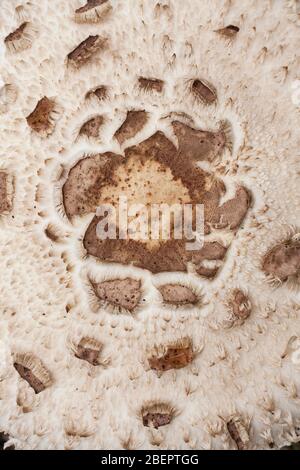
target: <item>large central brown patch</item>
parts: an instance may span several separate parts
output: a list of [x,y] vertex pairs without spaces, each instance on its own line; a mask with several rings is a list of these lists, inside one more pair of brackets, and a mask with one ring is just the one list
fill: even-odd
[[[193,129],[180,122],[174,122],[173,126],[178,142],[178,150],[162,132],[158,132],[148,139],[138,145],[125,150],[125,157],[113,153],[99,154],[82,159],[71,169],[67,180],[63,187],[63,199],[66,213],[69,218],[95,212],[99,205],[107,203],[117,206],[120,195],[126,196],[129,204],[143,204],[147,206],[164,203],[169,205],[187,203],[204,204],[205,220],[205,233],[218,229],[236,230],[244,219],[250,204],[249,192],[243,187],[238,187],[235,198],[220,206],[220,200],[226,191],[224,183],[196,165],[197,160],[213,160],[220,155],[226,145],[226,136],[222,129],[217,133]],[[226,253],[226,248],[216,242],[205,243],[203,249],[196,251],[186,251],[186,239],[178,240],[172,238],[168,240],[159,239],[155,241],[138,239],[118,240],[110,239],[102,240],[97,237],[96,228],[100,219],[95,215],[85,234],[83,243],[87,253],[107,262],[115,262],[134,265],[151,271],[155,273],[167,271],[186,271],[189,262],[193,263],[198,274],[211,278],[217,273],[219,264],[211,263],[222,260]]]

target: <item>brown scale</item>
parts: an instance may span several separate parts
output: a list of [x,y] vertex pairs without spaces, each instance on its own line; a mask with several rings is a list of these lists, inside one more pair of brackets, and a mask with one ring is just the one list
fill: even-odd
[[251,312],[251,305],[249,299],[244,292],[239,289],[234,289],[231,293],[227,303],[230,310],[237,319],[244,320],[246,319],[250,316]]
[[143,77],[139,77],[138,81],[141,89],[147,91],[155,91],[159,93],[162,93],[164,86],[164,81],[159,79],[151,79]]
[[177,305],[182,305],[195,304],[198,300],[197,296],[193,292],[192,290],[185,286],[173,284],[165,284],[167,285],[160,286],[158,290],[159,290],[163,298],[163,300],[166,304]]
[[98,35],[93,35],[95,36],[90,36],[83,41],[72,51],[67,55],[68,63],[72,65],[77,68],[79,68],[84,65],[100,50],[104,48],[106,43],[106,39],[102,38]]
[[135,136],[138,132],[142,130],[148,120],[148,113],[142,109],[141,111],[129,111],[126,118],[124,122],[115,134],[115,137],[121,146],[126,140],[127,140]]
[[108,89],[107,87],[103,85],[95,88],[87,92],[85,96],[85,99],[89,99],[93,97],[94,96],[98,98],[100,102],[101,101],[104,101],[108,96]]
[[14,363],[14,366],[17,371],[22,378],[27,381],[29,385],[33,388],[36,394],[40,393],[41,392],[46,389],[46,386],[35,376],[31,370],[18,363]]
[[87,4],[75,10],[75,13],[83,13],[87,12],[92,9],[103,4],[108,2],[108,0],[87,0]]
[[105,281],[101,283],[92,283],[96,294],[99,299],[112,305],[129,311],[129,312],[133,312],[138,305],[141,299],[141,282],[133,279],[128,278],[123,280],[115,280]]
[[4,40],[5,43],[8,43],[16,41],[21,40],[24,32],[27,27],[29,24],[28,22],[24,22],[14,31],[7,36]]
[[52,132],[53,126],[51,116],[55,109],[55,101],[46,97],[43,97],[37,104],[33,112],[26,118],[28,124],[31,128],[34,131],[41,134],[48,133]]
[[178,141],[179,150],[185,157],[196,161],[207,160],[211,162],[221,155],[227,145],[226,133],[221,129],[220,131],[216,132],[197,130],[179,121],[175,121],[171,123]]
[[264,256],[262,264],[262,270],[268,275],[283,282],[287,281],[289,277],[299,276],[300,270],[300,241],[291,239],[275,246]]
[[238,450],[245,450],[247,449],[248,439],[248,435],[243,424],[238,420],[236,419],[231,419],[227,424],[227,429],[229,433],[230,436],[236,444]]
[[193,361],[194,355],[191,343],[187,346],[171,346],[167,348],[167,351],[162,357],[156,356],[149,358],[149,364],[151,369],[162,372],[167,371],[173,369],[180,369],[185,367]]
[[235,38],[240,29],[240,28],[234,25],[228,25],[227,27],[223,28],[220,29],[216,31],[219,34],[227,38],[231,39]]
[[79,343],[76,348],[75,357],[82,360],[86,361],[92,365],[97,367],[100,363],[100,355],[102,347],[103,346],[99,343],[93,340],[89,340],[88,338],[83,338]]
[[201,101],[206,105],[210,105],[216,102],[217,100],[217,93],[214,87],[205,81],[199,79],[195,79],[197,80],[194,80],[191,86],[191,90],[195,97]]
[[9,180],[10,179],[8,174],[4,172],[0,171],[0,214],[2,214],[11,210],[12,208],[12,204],[11,197],[8,190]]
[[88,122],[84,123],[80,129],[79,134],[81,136],[83,135],[87,137],[94,138],[98,138],[100,129],[104,122],[104,118],[101,116],[96,116],[86,121]]
[[169,425],[173,417],[169,414],[165,413],[147,413],[147,414],[143,416],[143,425],[146,427],[153,427],[157,429],[162,426]]

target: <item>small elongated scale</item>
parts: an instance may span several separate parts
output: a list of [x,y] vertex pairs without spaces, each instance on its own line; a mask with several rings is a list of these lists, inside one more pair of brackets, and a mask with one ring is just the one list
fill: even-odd
[[191,91],[196,98],[206,105],[210,105],[214,104],[217,100],[217,93],[215,88],[205,80],[195,79],[192,83],[191,87]]
[[143,110],[133,110],[128,112],[125,120],[119,129],[115,132],[115,137],[121,146],[126,140],[134,137],[139,131],[141,131],[148,120],[148,113]]
[[101,50],[105,47],[107,40],[103,38],[98,35],[90,35],[83,41],[72,51],[67,55],[68,64],[72,65],[75,68],[79,68],[88,63],[93,56],[94,56]]

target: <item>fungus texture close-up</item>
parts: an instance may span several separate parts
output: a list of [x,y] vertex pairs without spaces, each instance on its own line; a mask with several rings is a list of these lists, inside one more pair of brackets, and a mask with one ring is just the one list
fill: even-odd
[[298,0],[29,0],[0,0],[0,400],[0,450],[263,450],[296,448],[300,438],[300,58],[300,6]]

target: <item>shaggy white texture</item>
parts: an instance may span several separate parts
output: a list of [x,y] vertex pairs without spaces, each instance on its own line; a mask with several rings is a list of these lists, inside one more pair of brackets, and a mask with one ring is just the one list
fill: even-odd
[[[300,335],[299,286],[271,288],[260,269],[261,257],[299,221],[299,166],[300,122],[299,103],[293,97],[293,84],[299,77],[299,19],[294,2],[282,0],[145,0],[111,1],[112,13],[99,24],[79,24],[74,22],[74,10],[85,3],[80,0],[30,0],[1,0],[0,19],[0,68],[2,83],[16,86],[17,96],[0,116],[0,138],[1,168],[14,176],[15,193],[12,213],[1,216],[0,239],[0,337],[1,341],[0,396],[0,430],[7,432],[18,449],[101,449],[105,448],[220,449],[236,448],[224,425],[232,415],[241,417],[250,434],[250,449],[282,446],[300,439],[300,367],[292,353],[281,359],[291,337]],[[252,192],[255,201],[242,227],[232,242],[224,267],[214,281],[206,281],[192,274],[162,274],[154,276],[147,271],[121,266],[110,266],[84,257],[81,241],[92,215],[70,222],[57,209],[61,197],[59,175],[70,168],[85,153],[123,150],[112,137],[131,108],[147,110],[152,115],[149,123],[127,146],[141,141],[160,129],[176,144],[168,119],[161,119],[171,112],[183,112],[193,117],[196,127],[217,129],[220,120],[227,119],[232,123],[235,137],[234,151],[224,154],[225,182],[230,188],[242,181]],[[94,311],[86,277],[92,274],[99,278],[131,274],[142,280],[146,303],[134,316],[112,314],[104,310]],[[178,371],[168,371],[159,378],[147,366],[147,348],[183,337],[190,336],[196,348],[202,351],[191,365]],[[155,285],[178,280],[202,290],[205,305],[201,309],[169,310],[160,304]],[[25,352],[36,354],[52,374],[53,384],[37,396],[13,367],[14,354]],[[62,109],[53,134],[44,139],[30,130],[26,118],[43,96],[54,98]],[[222,320],[226,315],[224,301],[231,287],[246,288],[254,308],[246,324],[229,329],[223,327]],[[89,35],[96,33],[108,38],[108,48],[81,70],[66,66],[66,55]],[[156,430],[144,427],[139,412],[147,400],[169,401],[177,411],[171,424]],[[103,353],[109,365],[96,367],[75,358],[72,347],[84,335],[91,336],[104,344]],[[28,20],[34,27],[31,48],[14,54],[4,47],[4,38],[23,22]],[[192,78],[202,78],[215,85],[218,95],[218,106],[204,107],[190,95],[187,83]],[[80,126],[91,116],[98,113],[107,117],[98,143],[76,138]],[[165,90],[161,95],[142,92],[135,86],[140,75],[165,80]],[[109,86],[109,99],[103,102],[83,100],[87,90],[102,84]],[[230,43],[214,31],[229,24],[239,25],[241,31]],[[61,242],[53,243],[43,233],[49,223],[58,228]]]

